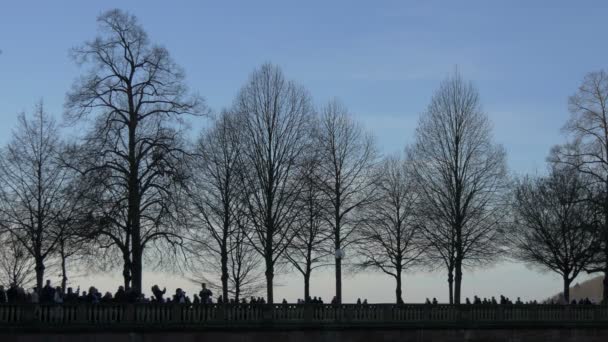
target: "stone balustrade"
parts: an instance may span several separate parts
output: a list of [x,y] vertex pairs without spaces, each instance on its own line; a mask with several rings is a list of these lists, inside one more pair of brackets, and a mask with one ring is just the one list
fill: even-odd
[[36,328],[65,329],[82,327],[125,328],[138,327],[148,329],[179,327],[194,329],[224,328],[279,327],[385,327],[468,327],[563,326],[608,326],[608,306],[590,305],[440,305],[410,304],[403,305],[385,304],[359,305],[353,304],[331,305],[297,305],[293,304],[255,305],[244,304],[234,305],[178,305],[149,303],[145,304],[43,305],[27,304],[0,304],[0,328]]

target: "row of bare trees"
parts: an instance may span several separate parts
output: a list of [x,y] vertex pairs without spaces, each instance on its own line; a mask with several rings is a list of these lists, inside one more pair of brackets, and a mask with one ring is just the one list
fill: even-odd
[[[116,9],[99,16],[99,36],[72,50],[75,61],[86,68],[66,96],[64,122],[78,131],[76,138],[62,140],[59,127],[40,103],[31,118],[21,115],[12,139],[0,154],[0,237],[3,241],[0,268],[4,281],[20,284],[29,283],[34,271],[37,287],[41,288],[47,267],[60,269],[65,289],[69,270],[78,265],[121,270],[125,287],[142,292],[144,265],[177,269],[220,290],[224,298],[239,298],[258,293],[265,283],[267,302],[273,303],[275,275],[292,270],[302,275],[305,299],[309,297],[312,271],[322,267],[334,267],[336,301],[342,302],[342,267],[372,269],[395,278],[395,302],[403,303],[404,274],[412,270],[445,269],[451,303],[460,304],[464,271],[509,256],[562,274],[566,301],[570,282],[581,272],[608,272],[608,129],[605,103],[608,98],[608,78],[603,72],[591,74],[570,102],[573,115],[566,128],[574,140],[552,151],[548,176],[508,179],[505,150],[493,141],[491,123],[482,108],[478,90],[456,72],[443,80],[420,119],[413,144],[398,156],[381,157],[373,138],[338,99],[318,108],[306,88],[287,78],[276,65],[264,64],[251,74],[230,107],[213,116],[202,99],[188,90],[182,69],[173,61],[165,48],[152,43],[134,16]],[[193,144],[188,139],[188,117],[206,116],[208,125]]]

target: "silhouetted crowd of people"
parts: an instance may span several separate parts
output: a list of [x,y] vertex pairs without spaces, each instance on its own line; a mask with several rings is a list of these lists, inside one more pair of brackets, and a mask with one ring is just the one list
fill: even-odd
[[212,291],[203,283],[199,293],[193,295],[192,300],[181,288],[177,288],[172,296],[170,295],[165,298],[166,288],[160,290],[159,286],[155,285],[151,287],[152,296],[148,297],[131,289],[126,289],[121,285],[114,294],[107,292],[103,294],[96,288],[92,286],[86,291],[82,291],[78,287],[75,292],[72,287],[68,287],[65,292],[59,287],[52,287],[50,280],[47,280],[45,285],[39,292],[36,287],[27,292],[23,288],[13,284],[7,289],[0,285],[0,304],[7,303],[61,304],[66,303],[72,304],[81,303],[97,304],[100,303],[165,303],[188,304],[212,304]]
[[[474,296],[472,302],[467,296],[464,303],[467,305],[536,305],[540,303],[535,300],[527,301],[526,302],[522,301],[519,296],[514,302],[506,296],[500,295],[500,299],[498,300],[493,296],[489,299],[484,297],[482,300],[479,296]],[[575,298],[569,303],[572,305],[592,305],[594,304],[589,298],[579,299],[578,303]],[[438,303],[437,299],[435,298],[432,299],[426,298],[425,304],[430,305],[437,305]],[[553,301],[547,301],[539,304],[564,304],[559,302]]]
[[[106,291],[103,295],[93,285],[86,291],[82,291],[78,287],[75,292],[72,287],[68,287],[65,294],[61,287],[53,287],[48,279],[39,292],[35,287],[28,292],[13,284],[7,289],[0,285],[0,304],[9,303],[60,304],[67,303],[71,304],[82,303],[96,304],[101,303],[156,303],[179,304],[213,304],[213,292],[202,282],[201,290],[191,298],[180,288],[176,288],[174,295],[168,295],[165,299],[166,288],[161,289],[157,284],[151,287],[152,296],[148,297],[131,289],[126,289],[121,285],[114,294]],[[524,302],[518,297],[514,302],[507,297],[501,295],[498,301],[493,295],[490,299],[474,296],[472,302],[468,297],[464,300],[466,305],[509,305],[538,304],[536,300]],[[233,298],[226,300],[221,294],[217,299],[216,304],[266,304],[264,297],[257,297],[243,298],[237,301]],[[325,304],[321,297],[314,296],[306,299],[298,299],[296,304]],[[574,299],[569,303],[573,305],[591,305],[595,304],[588,298],[578,300]],[[426,298],[425,305],[438,305],[437,299]],[[357,305],[368,305],[367,298],[362,301],[359,297],[356,302]],[[563,304],[554,300],[544,302],[540,304]],[[330,303],[334,305],[339,304],[335,295]],[[288,304],[287,300],[283,299],[281,304]]]

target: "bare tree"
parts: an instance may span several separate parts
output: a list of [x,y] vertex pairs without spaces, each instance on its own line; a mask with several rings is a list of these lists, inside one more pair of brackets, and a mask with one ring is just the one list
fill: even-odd
[[237,303],[240,299],[260,293],[263,288],[263,269],[261,266],[263,261],[261,256],[251,244],[252,236],[247,236],[252,233],[243,228],[242,224],[238,224],[242,227],[230,236],[229,243],[230,255],[229,253],[230,292]]
[[319,183],[330,211],[328,222],[332,231],[331,238],[335,260],[336,298],[339,304],[342,300],[342,259],[348,246],[355,242],[356,232],[361,223],[355,213],[359,209],[372,202],[373,198],[373,172],[378,157],[372,136],[365,133],[362,127],[352,120],[346,107],[336,100],[332,100],[322,110],[320,121],[320,131],[314,147],[319,150],[319,157],[321,162]]
[[110,10],[100,15],[98,19],[101,35],[73,51],[73,57],[79,63],[86,63],[92,68],[76,82],[67,96],[65,117],[68,122],[75,122],[94,114],[94,125],[84,140],[86,148],[82,149],[78,163],[72,166],[84,174],[92,174],[98,182],[102,176],[105,195],[96,196],[105,199],[113,215],[104,217],[105,226],[99,232],[98,237],[105,237],[101,247],[117,246],[123,253],[125,285],[131,285],[137,291],[141,291],[144,250],[151,245],[166,243],[170,246],[180,243],[180,236],[173,230],[177,227],[170,221],[175,218],[175,201],[184,176],[183,166],[184,152],[181,125],[183,115],[201,115],[202,106],[200,99],[189,95],[184,82],[184,73],[173,61],[165,48],[152,44],[135,17],[119,10]]
[[308,127],[313,108],[308,92],[293,82],[286,80],[278,67],[270,64],[264,64],[251,75],[248,82],[241,90],[235,102],[235,109],[244,128],[243,138],[243,161],[245,165],[242,179],[250,227],[255,233],[251,243],[264,259],[268,302],[273,304],[273,282],[276,265],[295,236],[294,231],[297,227],[298,209],[298,195],[302,188],[302,181],[296,175],[304,152],[308,146]]
[[[190,279],[197,283],[206,282],[208,287],[218,289],[222,292],[223,299],[227,301],[231,298],[238,302],[239,300],[248,296],[257,295],[261,292],[264,280],[261,256],[250,243],[252,237],[246,235],[250,233],[244,229],[237,229],[227,237],[227,248],[228,254],[226,268],[228,273],[227,282],[227,294],[224,295],[221,274],[222,270],[221,257],[218,253],[212,253],[201,251],[193,254],[197,259],[192,266],[195,276]],[[219,274],[220,283],[216,282]]]
[[295,232],[294,237],[286,255],[286,258],[297,271],[302,274],[304,281],[304,301],[310,301],[310,278],[313,270],[326,265],[327,258],[331,255],[326,245],[330,241],[330,237],[331,232],[327,223],[327,212],[323,195],[318,183],[320,162],[315,149],[311,149],[307,152],[309,154],[300,171],[303,179],[303,186],[299,196],[299,205],[301,206],[298,222],[300,228]]
[[406,162],[400,158],[388,157],[383,162],[377,178],[377,198],[371,205],[366,208],[364,223],[359,233],[361,237],[359,247],[359,253],[362,257],[361,266],[365,268],[377,269],[394,278],[396,282],[395,296],[397,305],[403,303],[402,275],[404,271],[421,263],[425,245],[423,244],[419,226],[416,219],[416,207],[419,193],[415,190],[415,185],[408,173]]
[[55,234],[57,234],[57,249],[55,254],[59,259],[61,274],[61,287],[64,294],[67,287],[69,264],[75,264],[67,261],[79,258],[91,253],[91,246],[87,236],[81,232],[90,230],[92,224],[89,220],[94,210],[91,202],[86,200],[83,192],[79,189],[80,181],[77,174],[70,170],[69,175],[70,178],[67,184],[63,189],[63,196],[66,198],[66,202],[58,216],[57,221],[57,228]]
[[[416,132],[416,141],[410,152],[417,186],[421,193],[422,227],[435,255],[439,256],[448,267],[448,280],[450,288],[450,302],[460,303],[463,267],[479,265],[492,260],[500,250],[502,217],[505,213],[503,203],[506,186],[506,165],[504,148],[492,143],[491,126],[481,107],[477,90],[456,73],[442,82],[421,119]],[[452,299],[452,284],[454,288]]]
[[4,247],[0,251],[0,278],[2,281],[0,284],[7,287],[14,283],[16,286],[26,288],[36,280],[35,274],[35,261],[25,248],[21,242],[16,239],[12,234],[4,234],[0,240],[0,244]]
[[514,230],[509,236],[513,244],[513,252],[515,257],[525,262],[560,274],[563,278],[564,300],[569,303],[569,290],[571,282],[592,262],[594,252],[599,241],[596,222],[597,213],[588,200],[592,195],[582,175],[574,169],[561,167],[553,165],[548,176],[534,179],[527,177],[520,181],[515,190],[514,199],[514,211],[515,215]]
[[552,157],[553,161],[566,164],[574,167],[581,172],[589,176],[600,190],[600,195],[593,201],[601,208],[602,216],[601,242],[595,264],[587,271],[604,273],[603,286],[603,302],[608,301],[608,72],[601,70],[586,75],[577,92],[569,98],[569,110],[571,114],[570,118],[563,128],[572,140],[569,144],[556,147]]
[[[224,299],[227,301],[230,290],[229,284],[231,273],[231,257],[241,262],[240,256],[244,250],[240,245],[244,240],[233,235],[241,234],[239,223],[244,219],[238,216],[245,214],[242,186],[240,177],[242,170],[242,148],[240,138],[241,132],[237,123],[235,115],[229,112],[223,112],[214,124],[212,128],[202,134],[195,146],[193,168],[189,193],[191,201],[193,249],[200,253],[209,253],[213,255],[202,258],[216,261],[221,266],[219,271],[221,282],[220,288]],[[237,286],[245,279],[235,279]],[[234,292],[239,293],[241,289],[237,288]]]
[[57,233],[59,216],[69,202],[63,191],[69,182],[68,171],[62,168],[58,161],[62,147],[55,121],[44,111],[42,101],[36,108],[33,118],[29,119],[22,113],[18,118],[18,125],[9,144],[3,149],[0,161],[0,214],[2,218],[0,223],[15,239],[21,243],[27,252],[35,260],[36,282],[38,289],[42,287],[47,260],[53,256],[57,249],[58,239]]

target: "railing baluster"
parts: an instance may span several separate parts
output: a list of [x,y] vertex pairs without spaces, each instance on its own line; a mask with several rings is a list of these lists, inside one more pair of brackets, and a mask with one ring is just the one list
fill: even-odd
[[431,322],[462,323],[477,322],[488,324],[509,324],[515,322],[539,322],[551,324],[572,323],[608,323],[608,306],[594,305],[460,305],[392,304],[363,305],[349,304],[334,305],[328,304],[306,304],[302,305],[286,304],[267,305],[236,304],[164,305],[166,304],[66,304],[62,305],[32,304],[0,304],[0,326],[21,325],[57,326],[84,325],[102,325],[107,326],[134,323],[138,325],[155,324],[211,325],[228,323],[269,321],[279,324],[296,324],[300,323],[326,325],[336,324],[352,326],[386,322],[388,324]]

